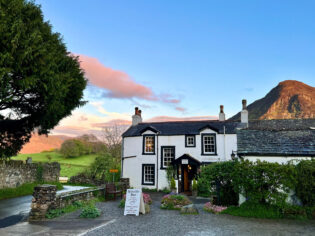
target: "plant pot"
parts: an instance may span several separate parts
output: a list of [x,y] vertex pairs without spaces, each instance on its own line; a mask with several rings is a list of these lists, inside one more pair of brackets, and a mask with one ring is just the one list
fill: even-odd
[[197,191],[192,191],[192,195],[193,197],[197,197]]
[[171,193],[177,194],[177,188],[173,189],[171,189]]

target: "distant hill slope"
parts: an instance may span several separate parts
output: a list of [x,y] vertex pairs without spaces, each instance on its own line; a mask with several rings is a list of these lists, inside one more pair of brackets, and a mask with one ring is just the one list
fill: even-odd
[[[249,120],[258,119],[287,119],[310,118],[315,118],[315,88],[298,81],[292,80],[287,80],[282,82],[281,82],[267,94],[264,98],[257,100],[249,105],[247,107],[249,114]],[[237,113],[236,115],[230,118],[230,120],[240,120],[240,113]]]
[[30,142],[24,145],[24,146],[20,152],[20,153],[24,154],[37,153],[53,149],[60,148],[62,144],[65,140],[69,139],[71,137],[60,135],[54,135],[48,136],[35,134],[31,137]]

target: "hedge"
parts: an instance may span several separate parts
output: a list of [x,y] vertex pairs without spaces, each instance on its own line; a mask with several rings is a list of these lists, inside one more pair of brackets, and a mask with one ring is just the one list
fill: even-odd
[[251,162],[247,160],[243,161],[230,161],[211,164],[203,167],[198,180],[198,194],[204,196],[215,195],[219,201],[219,204],[228,205],[237,205],[238,201],[238,194],[243,193],[248,201],[254,203],[276,205],[281,207],[285,205],[289,190],[294,190],[296,194],[305,206],[314,206],[315,200],[315,160],[304,160],[295,165],[291,162],[285,164],[271,163],[264,161]]

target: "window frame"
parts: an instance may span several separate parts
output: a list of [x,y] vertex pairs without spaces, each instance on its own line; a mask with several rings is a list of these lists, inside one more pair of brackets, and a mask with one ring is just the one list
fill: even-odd
[[[214,133],[204,133],[202,134],[201,135],[201,155],[212,156],[218,155],[217,154],[217,145],[216,134]],[[213,136],[214,140],[214,152],[205,152],[204,137],[206,137],[207,136]]]
[[[142,164],[142,185],[155,185],[155,164]],[[152,167],[153,169],[153,183],[151,183],[145,182],[145,167]]]
[[[145,134],[147,135],[143,135],[143,143],[142,154],[145,155],[155,155],[156,144],[155,135],[153,134]],[[153,152],[147,152],[145,151],[146,147],[145,149],[146,141],[146,137],[153,137]]]
[[[185,147],[191,148],[192,147],[196,147],[196,139],[195,135],[185,135]],[[194,143],[194,145],[189,145],[188,143],[188,139],[189,137],[193,137]]]
[[164,164],[164,154],[163,156],[164,152],[164,149],[169,148],[173,149],[174,155],[173,160],[175,160],[175,146],[161,146],[161,165],[160,169],[167,169],[166,165],[165,167]]

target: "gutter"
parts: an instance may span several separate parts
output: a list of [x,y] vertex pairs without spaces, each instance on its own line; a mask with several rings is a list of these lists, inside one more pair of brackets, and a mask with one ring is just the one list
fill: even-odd
[[121,154],[121,172],[120,177],[123,178],[123,166],[124,162],[123,164],[124,160],[124,137],[122,137],[122,141]]
[[156,161],[156,174],[157,172],[156,176],[157,174],[156,188],[158,190],[159,183],[158,185],[159,177],[158,179],[159,173],[158,175],[159,171],[158,163],[159,161],[158,162],[159,158],[159,144],[158,140],[160,132],[157,132],[157,149],[156,154],[157,152],[156,158],[157,156]]
[[224,134],[224,161],[228,160],[227,159],[226,156],[226,128],[227,127],[223,126]]

